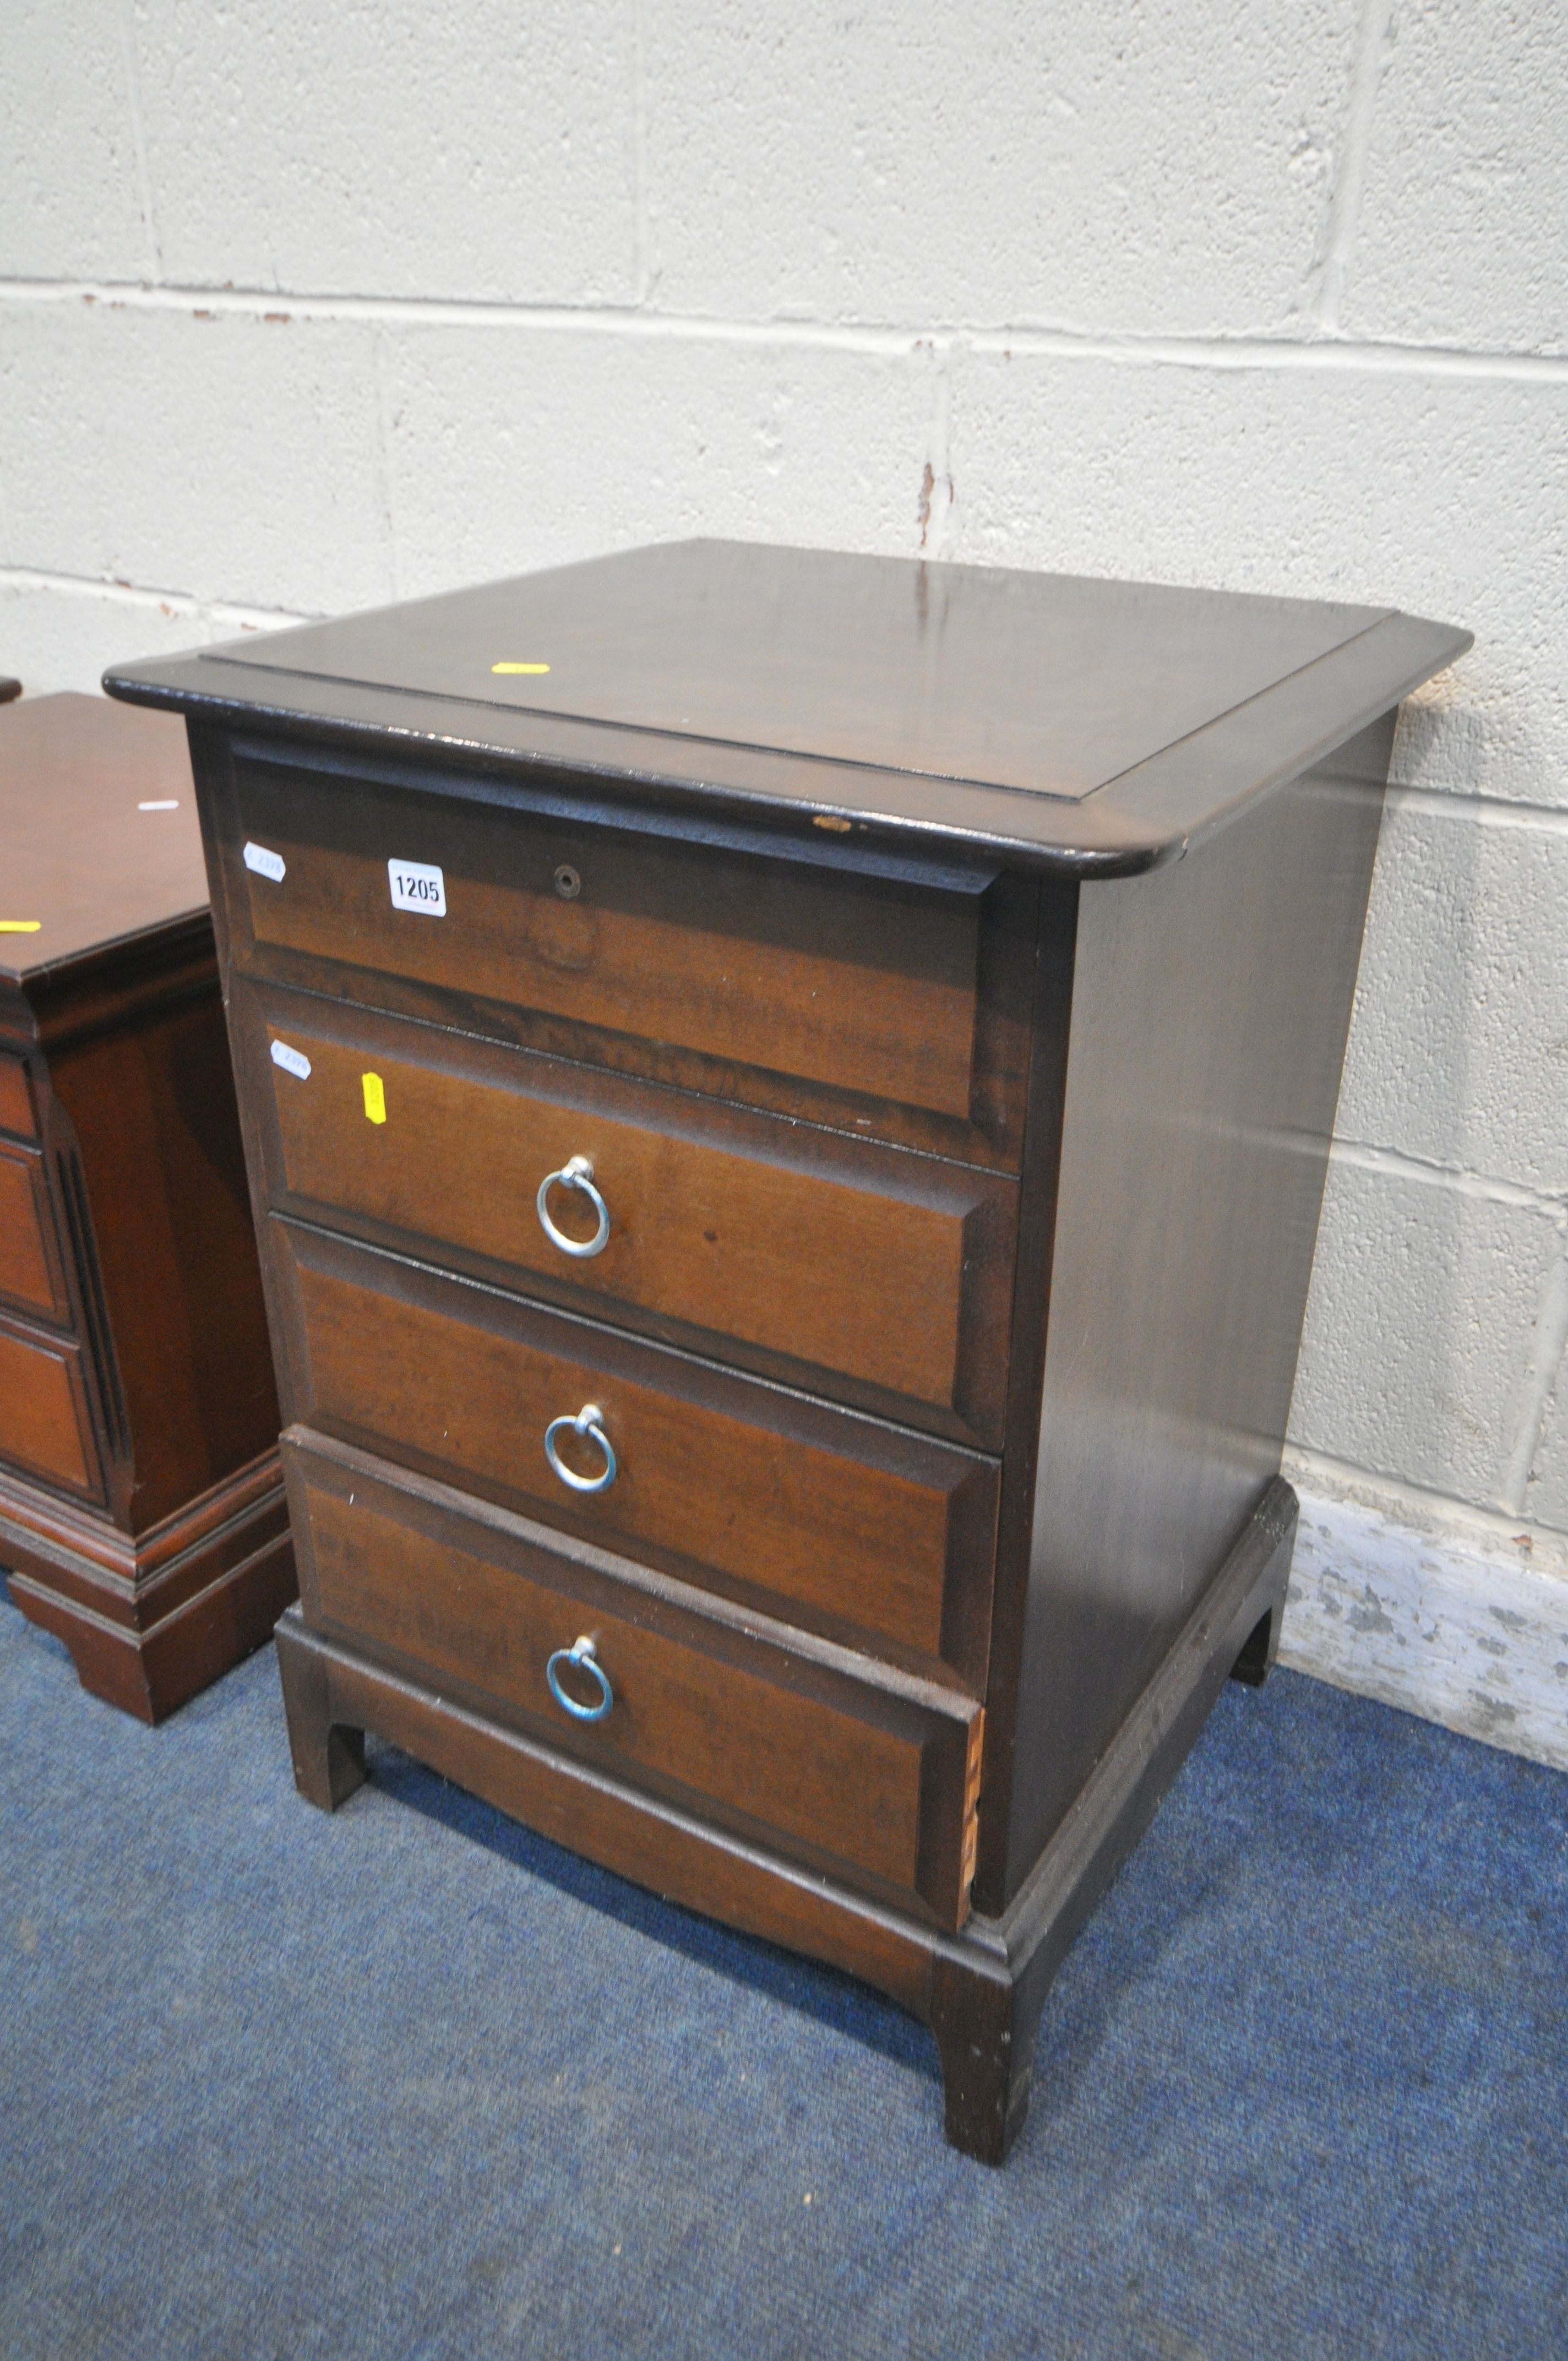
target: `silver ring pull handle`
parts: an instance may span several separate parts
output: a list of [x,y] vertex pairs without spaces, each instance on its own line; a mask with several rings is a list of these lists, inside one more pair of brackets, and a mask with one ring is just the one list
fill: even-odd
[[[547,1683],[556,1702],[574,1719],[587,1723],[601,1721],[609,1714],[615,1700],[610,1680],[598,1660],[594,1639],[581,1636],[570,1649],[558,1649],[547,1658],[546,1669]],[[567,1665],[587,1675],[598,1686],[599,1696],[598,1703],[588,1706],[576,1701],[562,1686],[557,1668]]]
[[[616,1455],[603,1425],[603,1412],[597,1404],[587,1404],[576,1416],[564,1415],[551,1422],[544,1434],[544,1451],[553,1471],[565,1485],[580,1493],[592,1494],[605,1491],[615,1480],[619,1469]],[[563,1461],[556,1447],[555,1437],[566,1429],[593,1441],[603,1454],[606,1464],[601,1475],[590,1477],[577,1475]]]
[[[609,1238],[610,1219],[606,1201],[593,1181],[593,1163],[583,1156],[573,1156],[563,1168],[545,1176],[536,1195],[536,1208],[540,1224],[554,1246],[574,1258],[591,1258],[603,1251]],[[593,1237],[585,1243],[574,1240],[560,1230],[552,1219],[548,1207],[549,1192],[557,1184],[582,1191],[595,1209],[598,1223]]]

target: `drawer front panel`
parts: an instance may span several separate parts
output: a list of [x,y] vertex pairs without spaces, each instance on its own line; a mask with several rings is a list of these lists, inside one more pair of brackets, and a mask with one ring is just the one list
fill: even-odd
[[[981,1695],[984,1686],[997,1488],[995,1463],[718,1371],[565,1316],[411,1268],[390,1257],[277,1224],[272,1225],[290,1313],[289,1359],[295,1387],[289,1416],[487,1495],[537,1519],[937,1677],[957,1677]],[[593,1403],[617,1457],[615,1478],[602,1492],[576,1494],[553,1470],[543,1446],[547,1426]],[[606,1466],[595,1442],[563,1433],[557,1449],[570,1471],[592,1478]]]
[[[461,1250],[491,1275],[675,1341],[995,1449],[1001,1443],[1016,1195],[1012,1180],[866,1143],[843,1141],[526,1055],[462,1043],[427,1028],[359,1018],[351,1043],[322,1004],[269,995],[272,1021],[259,1021],[253,1064],[274,1107],[272,1202],[325,1220],[347,1214],[389,1241]],[[593,1257],[575,1257],[549,1239],[536,1210],[540,1183],[575,1157],[587,1157],[609,1213],[609,1243]],[[591,1239],[596,1221],[583,1192],[557,1184],[546,1207],[564,1235]]]
[[[235,869],[256,945],[322,957],[726,1061],[969,1121],[976,1091],[982,895],[459,802],[241,763],[236,767],[240,837],[266,857],[263,866]],[[441,900],[394,907],[389,867],[440,873]]]
[[0,1143],[0,1297],[57,1319],[67,1317],[57,1257],[51,1250],[50,1231],[40,1155]]
[[0,1457],[14,1466],[88,1497],[101,1498],[86,1394],[78,1348],[62,1341],[29,1335],[0,1323]]
[[[981,1708],[925,1684],[879,1685],[824,1658],[797,1653],[773,1637],[703,1612],[695,1596],[598,1552],[554,1545],[544,1530],[497,1510],[477,1512],[461,1495],[325,1444],[297,1426],[283,1438],[303,1603],[311,1623],[451,1685],[561,1748],[874,1892],[956,1927],[966,1911]],[[547,1661],[587,1637],[614,1695],[609,1713],[595,1724],[572,1719],[550,1692]],[[599,1701],[589,1678],[560,1665],[557,1677],[583,1704]]]
[[20,1060],[0,1053],[0,1128],[27,1138],[37,1137],[37,1121],[30,1083],[26,1067]]

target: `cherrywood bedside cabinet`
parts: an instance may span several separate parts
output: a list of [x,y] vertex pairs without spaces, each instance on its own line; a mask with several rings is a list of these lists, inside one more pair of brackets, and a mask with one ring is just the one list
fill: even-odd
[[0,714],[0,1559],[16,1608],[66,1642],[85,1687],[147,1721],[157,1721],[264,1642],[296,1587],[278,1445],[278,1411],[187,751],[179,722],[81,695],[27,698]]
[[1036,2025],[1053,1970],[1167,1787],[1228,1674],[1260,1681],[1273,1655],[1296,1515],[1279,1465],[1398,699],[1470,644],[1467,634],[1385,610],[719,544],[655,548],[109,675],[111,691],[189,718],[280,1378],[302,1606],[277,1633],[299,1786],[329,1809],[359,1783],[367,1728],[567,1845],[671,1897],[867,1978],[935,2027],[956,2144],[1000,2160],[1026,2110]]

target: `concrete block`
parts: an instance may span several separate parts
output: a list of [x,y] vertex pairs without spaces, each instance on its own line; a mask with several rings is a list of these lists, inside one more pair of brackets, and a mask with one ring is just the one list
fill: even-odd
[[646,541],[707,534],[910,552],[916,546],[936,387],[928,354],[886,355],[655,334],[510,327],[492,330],[403,328],[388,339],[384,361],[391,489],[404,596],[565,562]]
[[1376,1170],[1336,1157],[1331,1165],[1289,1430],[1295,1446],[1486,1509],[1498,1508],[1504,1474],[1523,1413],[1530,1337],[1544,1279],[1559,1247],[1551,1213],[1397,1171]]
[[1402,807],[1396,796],[1385,816],[1336,1128],[1351,1139],[1549,1192],[1568,1191],[1568,827],[1517,822],[1476,824],[1474,807],[1433,803]]
[[0,75],[0,277],[140,279],[150,271],[151,254],[138,186],[133,111],[118,0],[13,0],[5,14],[4,63]]
[[1128,0],[1060,0],[1058,5],[948,6],[889,0],[849,12],[825,0],[802,0],[787,10],[667,11],[647,45],[648,191],[655,300],[674,310],[909,324],[1007,323],[1190,333],[1259,330],[1293,320],[1304,299],[1326,220],[1332,153],[1349,95],[1354,11],[1332,0],[1302,0],[1288,22],[1260,0],[1147,7]]
[[139,0],[137,23],[147,104],[149,169],[168,274],[178,283],[328,292],[543,302],[627,301],[634,277],[631,15],[618,0],[546,0],[522,9],[494,0],[431,6],[411,0],[382,0],[375,8],[321,8],[305,0],[277,0],[263,9],[191,7],[176,0]]
[[1534,1522],[1568,1533],[1568,1359],[1559,1367],[1552,1397],[1547,1405],[1525,1499],[1526,1515]]
[[207,631],[195,607],[186,602],[130,599],[83,585],[80,588],[0,581],[0,669],[21,680],[27,696],[69,690],[97,692],[104,671],[112,664],[176,654],[203,642]]
[[367,605],[389,596],[391,582],[372,327],[58,302],[14,309],[6,317],[10,366],[0,377],[0,445],[7,457],[0,502],[0,563],[296,612],[326,612]]
[[1341,309],[1341,325],[1351,335],[1431,343],[1470,350],[1492,348],[1563,353],[1568,346],[1563,295],[1563,222],[1568,219],[1568,152],[1563,140],[1564,18],[1558,6],[1477,7],[1474,0],[1405,0],[1394,9],[1374,115],[1361,208]]
[[1374,368],[1187,366],[960,350],[954,355],[949,464],[956,491],[945,553],[961,558],[1387,603],[1474,629],[1478,646],[1413,704],[1396,752],[1396,775],[1412,785],[1568,805],[1568,699],[1563,693],[1562,649],[1568,636],[1568,574],[1556,555],[1568,542],[1568,382],[1427,378]]

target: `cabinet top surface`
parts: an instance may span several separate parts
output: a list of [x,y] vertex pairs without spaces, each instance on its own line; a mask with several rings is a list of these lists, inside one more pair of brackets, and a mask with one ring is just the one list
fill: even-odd
[[0,975],[20,984],[110,946],[187,922],[208,908],[208,890],[184,732],[172,717],[127,711],[99,697],[65,694],[21,700],[0,709]]
[[[1047,856],[1080,842],[1157,840],[1163,827],[1085,809],[1128,780],[1147,786],[1149,767],[1238,713],[1308,687],[1306,728],[1349,733],[1413,684],[1468,644],[1466,635],[1423,624],[1420,649],[1389,646],[1387,627],[1409,621],[1383,609],[716,541],[655,546],[110,674],[110,690],[148,702],[372,731],[710,795],[729,793],[1019,847]],[[1301,729],[1285,713],[1251,740],[1254,769],[1294,759]]]

